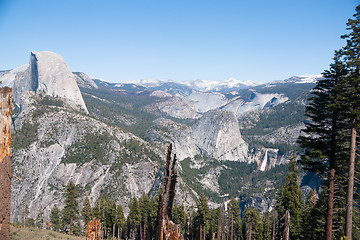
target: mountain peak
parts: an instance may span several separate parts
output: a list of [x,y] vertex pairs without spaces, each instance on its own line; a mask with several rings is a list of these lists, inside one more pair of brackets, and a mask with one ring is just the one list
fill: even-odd
[[70,70],[61,55],[48,51],[39,52],[31,51],[29,64],[10,71],[1,76],[0,80],[6,79],[3,85],[14,87],[14,97],[17,103],[21,105],[23,103],[28,101],[24,99],[28,96],[28,92],[33,92],[39,95],[47,95],[53,97],[60,98],[70,106],[83,111],[88,112],[79,88],[76,82],[74,74]]

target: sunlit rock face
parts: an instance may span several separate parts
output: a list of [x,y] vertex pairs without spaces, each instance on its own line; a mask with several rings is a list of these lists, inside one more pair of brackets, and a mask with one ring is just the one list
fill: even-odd
[[32,96],[47,96],[46,95],[63,100],[65,104],[77,110],[88,112],[87,108],[75,79],[74,75],[70,70],[62,57],[58,54],[47,51],[42,52],[31,52],[29,64],[23,66],[5,73],[0,76],[0,81],[3,81],[3,84],[14,88],[14,101],[24,109],[29,102],[29,97]]
[[196,123],[192,126],[192,135],[197,147],[212,157],[220,160],[241,161],[247,161],[248,144],[242,139],[238,122],[233,113],[221,110],[215,110],[207,113]]

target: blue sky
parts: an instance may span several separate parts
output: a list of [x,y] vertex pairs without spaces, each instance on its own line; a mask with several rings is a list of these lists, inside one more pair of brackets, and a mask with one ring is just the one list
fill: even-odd
[[358,2],[354,0],[260,0],[256,1],[242,0],[141,0],[96,1],[92,0],[0,0],[0,70],[15,68],[28,62],[31,51],[51,51],[62,55],[71,70],[84,72],[93,77],[100,78],[113,82],[150,78],[171,79],[177,81],[198,79],[223,80],[234,77],[240,80],[251,80],[263,82],[284,79],[294,75],[318,74],[327,69],[332,60],[334,51],[345,44],[340,35],[346,33],[346,22],[355,12],[355,8]]

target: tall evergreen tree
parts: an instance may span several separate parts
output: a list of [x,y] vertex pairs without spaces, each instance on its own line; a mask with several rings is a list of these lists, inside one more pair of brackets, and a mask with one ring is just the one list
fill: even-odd
[[265,213],[263,217],[263,240],[272,240],[273,234],[274,221],[274,217],[272,213],[268,211]]
[[285,215],[286,211],[289,211],[291,218],[290,238],[296,240],[302,239],[301,232],[301,221],[303,206],[302,196],[302,192],[298,183],[298,169],[296,163],[296,157],[295,155],[290,159],[289,168],[289,173],[285,185],[279,190],[277,198],[276,209],[278,213],[280,218],[281,218]]
[[116,210],[116,202],[113,200],[107,200],[105,203],[105,211],[104,226],[106,227],[106,231],[107,237],[111,236],[115,232],[115,228]]
[[150,229],[149,225],[151,224],[151,211],[152,205],[150,200],[147,194],[143,193],[140,198],[139,201],[139,205],[141,217],[140,228],[140,233],[141,239],[145,239],[150,233]]
[[92,210],[89,198],[87,196],[84,201],[82,211],[81,209],[81,214],[82,220],[83,220],[85,225],[89,223],[91,221],[92,217]]
[[120,237],[125,225],[125,218],[123,208],[121,204],[119,204],[116,209],[116,215],[115,222],[117,229],[118,235],[117,233],[118,238]]
[[240,238],[241,234],[241,217],[240,208],[238,202],[233,198],[232,197],[230,201],[228,204],[227,210],[227,214],[229,221],[228,221],[230,225],[230,235],[231,239],[236,239]]
[[94,218],[99,219],[101,218],[100,203],[100,201],[96,201],[95,205],[92,210],[92,214]]
[[325,228],[324,230],[325,222],[325,216],[327,204],[327,198],[326,191],[322,191],[322,193],[319,197],[316,191],[311,190],[309,194],[306,197],[304,208],[302,228],[302,235],[304,239],[311,240],[323,240],[325,235]]
[[181,227],[181,232],[184,237],[187,225],[187,216],[184,205],[176,205],[176,203],[173,207],[172,214],[172,221],[176,224],[180,225]]
[[323,73],[324,79],[318,81],[317,85],[313,90],[306,109],[306,116],[310,119],[305,124],[306,128],[302,131],[306,134],[300,136],[298,141],[305,151],[300,161],[304,169],[315,173],[324,180],[327,181],[328,196],[327,205],[326,224],[326,239],[331,240],[333,229],[334,195],[336,177],[335,172],[340,176],[342,171],[341,162],[343,161],[344,143],[341,132],[344,127],[341,118],[343,110],[338,101],[340,97],[341,91],[340,84],[342,84],[348,72],[343,62],[338,59],[339,53],[336,53],[334,63],[330,65],[330,70],[327,70]]
[[217,235],[217,238],[215,239],[221,239],[220,236],[221,228],[219,228],[219,220],[221,213],[221,209],[220,207],[213,209],[211,211],[210,231],[212,236],[213,234]]
[[245,230],[244,235],[245,233],[244,239],[249,240],[262,240],[263,234],[263,226],[261,218],[260,213],[257,209],[253,208],[247,208],[245,211],[243,222],[244,228]]
[[155,236],[156,234],[157,221],[159,198],[159,196],[158,195],[151,198],[151,208],[150,217],[149,228],[149,232],[150,236]]
[[77,200],[78,196],[78,192],[75,185],[72,181],[71,182],[70,180],[65,189],[65,198],[64,205],[65,205],[62,211],[62,217],[63,223],[66,227],[67,226],[68,232],[71,236],[74,232],[74,228],[79,218],[79,209]]
[[354,189],[354,175],[356,151],[357,131],[359,126],[360,110],[360,4],[356,8],[356,13],[353,15],[355,19],[349,19],[347,23],[347,29],[351,32],[341,37],[347,40],[347,45],[343,48],[342,55],[350,72],[347,78],[346,85],[343,92],[343,100],[348,107],[349,111],[348,115],[350,128],[350,152],[348,172],[348,185],[346,209],[346,234],[347,239],[352,239],[353,204],[354,205],[353,199]]
[[[200,234],[201,231],[203,237],[204,236],[207,239],[211,239],[210,232],[210,225],[211,215],[206,196],[202,193],[201,193],[199,198],[197,202],[197,210],[193,218],[192,234],[194,239],[200,239]],[[201,238],[202,239],[204,240],[204,237]]]
[[136,197],[132,198],[129,204],[129,207],[130,211],[127,220],[127,234],[128,238],[132,238],[132,237],[136,238],[136,236],[138,236],[141,219],[141,214],[140,210],[139,203]]
[[61,229],[61,213],[59,209],[58,209],[56,205],[52,208],[50,216],[50,220],[51,226],[53,231],[60,231]]

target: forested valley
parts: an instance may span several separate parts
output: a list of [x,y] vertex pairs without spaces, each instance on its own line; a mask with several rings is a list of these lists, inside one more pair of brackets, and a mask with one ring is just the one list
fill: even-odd
[[[306,105],[304,119],[305,126],[292,150],[286,144],[286,151],[293,153],[288,162],[286,179],[276,192],[276,204],[263,214],[256,208],[241,209],[239,197],[232,197],[219,204],[212,204],[204,193],[196,194],[196,204],[190,207],[174,202],[174,196],[178,187],[176,184],[175,159],[169,176],[169,163],[163,170],[164,177],[157,193],[144,192],[139,198],[132,197],[125,213],[125,208],[110,196],[104,194],[92,205],[89,196],[83,196],[83,190],[70,181],[60,194],[64,208],[53,206],[49,219],[45,218],[43,210],[39,208],[35,218],[30,217],[28,206],[24,206],[22,217],[12,224],[15,228],[24,227],[46,229],[71,235],[83,236],[87,234],[88,223],[95,219],[100,221],[100,234],[102,239],[123,239],[146,240],[155,239],[160,228],[159,219],[164,202],[168,201],[166,221],[172,221],[178,228],[178,238],[165,237],[167,239],[216,240],[291,240],[309,239],[307,240],[340,239],[345,240],[360,239],[360,168],[358,162],[359,157],[360,97],[360,5],[357,5],[355,14],[347,23],[348,34],[340,36],[347,42],[344,47],[335,51],[333,60],[329,68],[323,72],[323,76],[312,90]],[[314,174],[319,178],[322,186],[303,193],[299,181],[299,175],[301,171],[305,173]],[[92,154],[105,154],[106,149],[96,149],[97,145],[94,139],[94,149],[83,148],[87,151],[99,151]],[[228,182],[220,186],[228,184],[232,194],[237,194],[236,183]],[[15,144],[26,143],[30,135],[36,134],[29,131],[29,136],[23,136],[24,140]],[[169,190],[167,186],[172,178],[170,197],[164,197]],[[255,163],[248,168],[257,172]],[[260,131],[256,128],[246,133]],[[86,200],[80,202],[79,197]],[[134,151],[141,148],[134,147]],[[190,159],[185,159],[183,164]],[[157,157],[156,161],[161,162]]]

